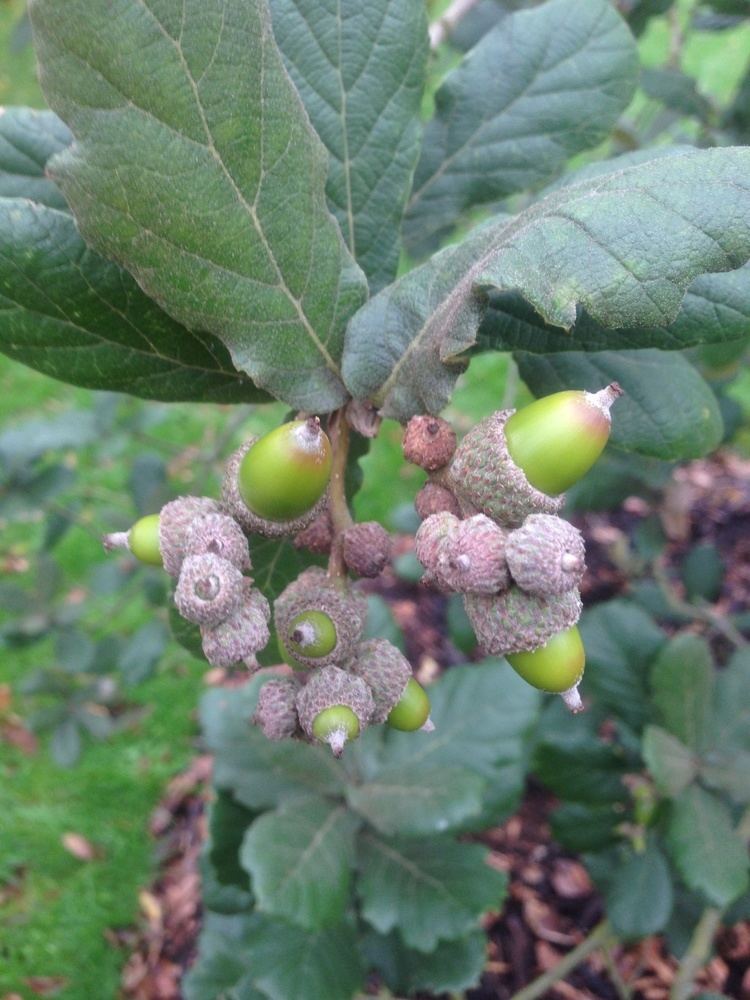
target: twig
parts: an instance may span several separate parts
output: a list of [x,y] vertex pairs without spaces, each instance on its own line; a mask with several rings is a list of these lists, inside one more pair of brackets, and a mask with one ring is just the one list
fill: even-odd
[[603,955],[609,976],[620,1000],[631,1000],[631,991],[627,984],[621,975],[617,967],[615,959],[612,953],[612,947],[616,940],[613,936],[609,941],[605,942],[601,950]]
[[444,14],[429,26],[430,47],[433,51],[437,49],[441,43],[445,41],[453,31],[461,19],[477,4],[480,0],[453,0]]
[[750,643],[734,625],[723,616],[711,610],[708,606],[693,604],[681,599],[675,591],[663,567],[655,562],[652,568],[654,578],[669,605],[677,612],[704,622],[721,634],[738,649],[747,647]]
[[598,924],[584,940],[575,948],[562,958],[560,962],[546,973],[539,977],[526,987],[512,996],[510,1000],[535,1000],[546,995],[555,983],[563,979],[580,964],[590,954],[603,946],[612,932],[606,920]]
[[349,429],[344,410],[340,409],[333,414],[329,420],[328,429],[332,450],[332,462],[328,502],[333,530],[333,536],[328,567],[329,576],[344,580],[347,574],[346,567],[343,559],[342,542],[343,532],[352,525],[353,521],[347,503],[345,487],[345,479],[349,448]]

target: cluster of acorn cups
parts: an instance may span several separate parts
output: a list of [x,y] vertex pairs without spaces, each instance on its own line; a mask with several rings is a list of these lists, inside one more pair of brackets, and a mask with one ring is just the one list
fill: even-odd
[[[163,567],[175,580],[174,602],[180,616],[199,627],[204,656],[213,667],[259,669],[256,655],[270,640],[271,607],[254,582],[248,536],[295,536],[295,544],[321,554],[330,550],[333,534],[327,496],[331,467],[331,444],[316,417],[286,423],[263,437],[249,440],[227,462],[220,501],[207,497],[183,496],[165,505],[159,513],[141,518],[129,531],[105,536],[105,549],[127,548],[144,563]],[[269,679],[261,687],[254,721],[269,739],[298,738],[327,743],[336,755],[368,725],[383,723],[404,731],[432,728],[428,696],[412,676],[410,664],[397,648],[385,640],[362,641],[367,608],[366,599],[343,577],[329,577],[323,568],[313,567],[303,572],[274,602],[273,617],[279,647],[294,675]],[[390,558],[390,537],[376,521],[349,525],[340,537],[342,560],[349,571],[365,578],[379,575]]]

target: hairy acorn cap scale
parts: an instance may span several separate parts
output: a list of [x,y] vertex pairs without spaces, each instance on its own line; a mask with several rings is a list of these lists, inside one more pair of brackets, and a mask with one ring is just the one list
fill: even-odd
[[263,594],[248,580],[244,580],[242,598],[236,610],[224,621],[214,627],[201,627],[201,636],[204,655],[212,666],[226,668],[245,662],[266,646],[270,637],[269,625],[270,615],[270,606]]
[[443,511],[427,518],[420,526],[415,535],[415,553],[420,563],[431,573],[435,573],[441,549],[446,540],[453,538],[459,529],[460,519],[448,511]]
[[257,706],[251,721],[260,728],[266,737],[271,740],[279,740],[294,736],[299,728],[296,707],[296,698],[301,684],[294,678],[274,678],[263,684],[259,692]]
[[578,481],[593,465],[601,454],[609,437],[611,426],[610,406],[623,393],[618,383],[612,383],[597,393],[573,390],[560,392],[540,398],[513,414],[505,424],[505,438],[508,451],[515,464],[522,469],[533,486],[549,495],[558,495]]
[[188,530],[185,542],[186,555],[215,554],[227,560],[240,570],[251,570],[251,563],[248,542],[241,528],[231,516],[224,514],[207,514],[195,519]]
[[509,533],[506,545],[506,558],[511,577],[521,589],[538,596],[559,594],[579,586],[585,570],[585,546],[580,532],[568,522],[553,515],[530,515],[521,527]]
[[[321,713],[330,709],[340,707],[348,709],[356,716],[360,732],[368,725],[374,712],[374,703],[373,696],[368,686],[362,679],[334,666],[325,666],[313,674],[297,696],[296,703],[299,720],[302,729],[310,738],[319,738],[314,730],[315,721]],[[333,743],[333,730],[326,739],[339,755],[344,743]],[[354,738],[350,735],[346,734],[346,738]]]
[[576,686],[582,678],[585,665],[585,652],[579,630],[575,625],[550,637],[544,645],[532,651],[512,653],[506,657],[513,668],[528,683],[542,691],[561,694]]
[[455,592],[477,594],[495,594],[507,588],[510,582],[505,554],[506,542],[506,532],[485,515],[479,514],[458,522],[454,532],[448,534],[438,549],[434,572],[438,585]]
[[162,509],[159,516],[159,544],[165,570],[173,577],[178,577],[186,552],[185,548],[187,536],[192,524],[196,519],[209,514],[221,513],[220,505],[213,499],[206,497],[183,496],[167,503]]
[[226,620],[238,607],[242,599],[244,579],[240,571],[228,561],[211,553],[187,557],[183,561],[174,597],[175,605],[183,618],[196,624],[207,626],[217,625]]
[[379,576],[390,560],[392,545],[390,535],[377,521],[354,524],[343,533],[342,555],[347,568],[353,573],[361,577],[372,578]]
[[564,498],[553,498],[540,491],[528,479],[524,471],[510,457],[505,438],[505,426],[513,410],[501,410],[480,421],[462,439],[447,470],[446,483],[455,494],[465,514],[484,513],[501,525],[511,527],[520,525],[530,513],[556,513],[561,508]]
[[330,553],[333,536],[333,525],[328,504],[324,508],[309,525],[297,534],[293,542],[295,549],[306,548],[312,553],[323,555]]
[[417,513],[422,520],[426,520],[430,516],[437,513],[446,512],[450,513],[457,517],[461,517],[461,509],[455,496],[448,488],[437,482],[428,481],[417,493],[414,503]]
[[238,486],[241,497],[249,509],[259,517],[274,521],[288,521],[304,514],[315,506],[327,489],[331,471],[332,455],[330,441],[321,428],[319,418],[312,417],[305,420],[291,421],[276,428],[253,443],[239,465]]
[[428,471],[433,471],[443,467],[449,462],[456,448],[456,435],[449,423],[441,418],[428,415],[419,415],[411,418],[406,426],[402,444],[404,457],[410,462]]
[[411,665],[398,648],[383,639],[371,639],[360,643],[344,666],[346,671],[359,677],[369,686],[374,699],[374,710],[371,722],[378,724],[385,722],[390,712],[398,703],[412,675]]
[[299,516],[287,521],[270,520],[257,515],[249,509],[240,495],[238,478],[240,467],[245,457],[258,439],[253,436],[236,450],[229,458],[226,464],[221,489],[221,501],[227,513],[231,515],[246,534],[258,534],[273,538],[296,534],[307,527],[325,510],[328,502],[327,493],[324,493],[312,509]]
[[573,590],[546,598],[535,597],[512,585],[506,592],[493,596],[465,595],[464,600],[466,610],[480,646],[488,654],[497,655],[534,650],[543,645],[555,634],[576,624],[580,616],[582,606],[578,590]]
[[[311,567],[306,570],[281,593],[274,603],[274,622],[277,633],[294,659],[306,666],[321,666],[342,661],[349,655],[356,642],[360,639],[367,614],[367,601],[361,594],[330,579],[323,568]],[[319,657],[307,657],[298,647],[291,651],[289,641],[292,621],[298,616],[309,611],[320,611],[329,617],[334,625],[337,638],[336,644],[327,655]]]

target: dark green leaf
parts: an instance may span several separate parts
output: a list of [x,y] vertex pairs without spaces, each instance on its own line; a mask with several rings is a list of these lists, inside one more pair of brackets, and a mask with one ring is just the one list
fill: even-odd
[[501,20],[514,11],[533,5],[534,0],[490,0],[479,0],[476,6],[471,9],[463,16],[449,36],[450,46],[465,52],[477,44],[483,36]]
[[423,0],[327,0],[270,0],[275,36],[288,70],[305,105],[313,126],[331,155],[326,189],[328,200],[350,250],[370,280],[373,289],[378,290],[394,278],[399,259],[399,229],[420,144],[419,110],[425,73],[427,50],[426,8]]
[[368,934],[364,941],[364,949],[368,960],[383,978],[392,991],[405,996],[421,990],[442,993],[447,991],[459,993],[478,984],[485,964],[487,939],[483,931],[477,931],[462,938],[441,942],[437,950],[429,954],[407,948],[395,933],[384,937],[375,933]]
[[602,850],[615,842],[619,838],[615,828],[625,820],[625,809],[616,803],[609,803],[602,805],[585,805],[577,803],[564,803],[553,811],[550,817],[550,823],[553,835],[567,850],[577,853]]
[[626,799],[626,791],[622,779],[629,769],[621,752],[593,737],[584,734],[564,741],[544,742],[536,748],[533,764],[535,775],[562,799],[584,804],[599,804]]
[[267,678],[259,677],[240,688],[209,691],[201,702],[201,720],[207,745],[215,754],[214,780],[217,787],[230,789],[241,803],[254,810],[273,807],[286,799],[305,792],[332,795],[341,794],[345,775],[328,750],[293,741],[270,741],[249,722],[256,707],[258,689]]
[[663,459],[685,459],[699,457],[716,448],[723,436],[723,423],[715,395],[693,365],[679,353],[653,350],[605,351],[593,354],[565,352],[545,356],[518,352],[516,356],[521,376],[536,396],[571,388],[598,389],[616,380],[625,392],[613,413],[611,441],[616,447]]
[[371,594],[367,596],[368,610],[363,639],[374,638],[386,639],[403,652],[405,651],[405,644],[403,632],[396,621],[389,605],[380,595]]
[[715,729],[717,745],[723,749],[733,746],[750,752],[750,650],[739,650],[734,655],[725,669],[720,671],[716,679],[716,688]]
[[[574,0],[549,0],[541,6],[506,17],[483,38],[435,94],[436,115],[426,127],[423,146],[405,219],[404,237],[410,251],[420,254],[433,248],[469,206],[495,201],[516,191],[539,186],[555,175],[571,155],[598,144],[605,138],[630,100],[637,82],[638,60],[634,39],[612,5],[604,0],[591,0],[583,7]],[[574,18],[576,31],[568,30]]]
[[733,801],[744,805],[750,802],[750,752],[735,748],[725,751],[712,751],[706,754],[700,765],[700,775],[704,782],[712,788],[725,792]]
[[[322,560],[310,555],[307,551],[295,548],[291,539],[287,538],[276,539],[254,536],[251,540],[251,549],[255,584],[271,604],[291,581],[297,578],[302,571],[311,565],[320,564]],[[266,667],[283,661],[274,633],[270,641],[258,655],[259,662]]]
[[[234,988],[246,975],[248,968],[245,943],[256,929],[263,924],[263,918],[259,916],[219,915],[206,913],[199,940],[199,952],[197,960],[181,983],[181,990],[186,1000],[241,1000]],[[266,994],[249,989],[242,993],[242,1000],[265,1000]]]
[[632,30],[637,37],[642,33],[650,19],[666,12],[672,5],[675,0],[625,0],[626,15]]
[[723,124],[732,131],[739,141],[745,143],[750,137],[750,70],[748,70],[742,80],[732,103],[726,113]]
[[256,815],[235,800],[229,792],[218,789],[209,814],[208,837],[201,861],[202,889],[202,902],[207,908],[220,913],[240,913],[249,909],[253,899],[248,874],[239,863],[239,852],[246,831]]
[[744,893],[748,883],[748,858],[746,846],[735,832],[729,811],[720,800],[696,785],[691,785],[673,802],[667,835],[667,842],[671,856],[684,881],[690,888],[701,893],[713,904],[722,908]]
[[666,67],[642,68],[640,78],[640,85],[648,97],[659,101],[669,108],[683,115],[694,116],[704,121],[712,117],[712,107],[709,101],[698,92],[695,79],[677,69]]
[[0,117],[0,197],[23,198],[60,210],[66,210],[65,200],[56,185],[44,175],[48,159],[72,143],[72,136],[64,124],[53,112],[11,107],[4,109]]
[[695,151],[652,161],[553,192],[510,221],[485,223],[457,246],[447,248],[373,298],[349,324],[343,368],[348,387],[356,395],[373,399],[388,415],[404,419],[418,412],[440,412],[450,395],[457,375],[464,366],[462,356],[475,342],[488,291],[516,289],[547,322],[568,330],[574,325],[580,305],[600,324],[615,328],[670,324],[676,317],[687,285],[702,272],[734,270],[750,257],[750,194],[744,182],[750,170],[750,149],[719,149]]
[[53,731],[50,743],[50,751],[56,763],[61,767],[67,768],[73,766],[77,761],[81,752],[81,738],[78,724],[75,719],[69,717],[64,719]]
[[433,768],[416,765],[407,768],[401,765],[381,770],[375,778],[360,785],[349,785],[346,790],[349,805],[384,834],[414,836],[447,832],[458,827],[463,821],[480,814],[484,782],[478,775],[457,767]]
[[207,6],[202,0],[124,0],[114,9],[109,0],[70,0],[62,7],[53,0],[36,0],[31,10],[43,89],[49,102],[75,133],[76,145],[58,156],[49,167],[74,211],[84,238],[105,256],[128,268],[143,288],[182,324],[214,334],[229,348],[235,366],[264,388],[298,408],[329,411],[346,399],[338,367],[346,322],[367,295],[365,279],[351,258],[325,202],[327,156],[283,67],[264,0],[224,0]]
[[311,797],[284,803],[275,811],[266,813],[254,822],[246,834],[240,854],[241,864],[251,875],[259,909],[313,930],[340,922],[347,907],[354,854],[354,837],[357,821],[342,804]]
[[708,542],[691,547],[684,559],[681,568],[681,576],[689,599],[693,600],[697,598],[712,602],[718,599],[721,591],[725,570],[721,555],[715,545]]
[[168,617],[171,634],[174,639],[196,659],[205,659],[203,652],[201,635],[199,626],[189,622],[180,615],[171,599],[168,603]]
[[672,881],[667,863],[662,853],[652,842],[642,853],[632,854],[628,860],[617,869],[606,899],[607,915],[615,933],[626,940],[643,937],[661,932],[668,922],[673,904]]
[[663,462],[633,453],[619,452],[613,449],[607,449],[591,471],[566,492],[566,511],[608,510],[619,506],[627,497],[638,494],[647,496],[665,485],[670,475],[670,466]]
[[657,787],[669,797],[676,797],[695,778],[697,771],[697,761],[692,751],[670,733],[656,726],[647,726],[643,738],[642,751],[644,759]]
[[671,640],[661,651],[653,665],[651,673],[651,685],[653,693],[653,703],[667,729],[693,751],[699,752],[710,746],[712,733],[712,708],[714,677],[714,667],[710,650],[705,640],[692,634],[682,634]]
[[88,249],[78,233],[73,219],[65,213],[24,201],[0,198],[0,350],[45,374],[89,388],[105,388],[147,398],[221,402],[264,401],[270,398],[234,369],[225,346],[213,336],[191,332],[172,319],[141,291],[129,274]]
[[125,682],[130,685],[135,685],[149,678],[153,673],[158,662],[165,651],[169,638],[169,632],[160,621],[152,620],[143,626],[129,639],[120,656],[118,665]]
[[360,839],[359,864],[361,873],[357,883],[357,891],[362,904],[362,915],[382,935],[396,928],[407,947],[424,952],[434,952],[441,940],[461,937],[476,927],[482,914],[490,909],[501,910],[506,890],[507,877],[485,865],[487,851],[483,847],[459,843],[443,838],[412,840],[387,840],[367,832]]
[[56,631],[55,640],[55,657],[57,664],[69,673],[80,673],[88,671],[93,666],[96,648],[93,641],[84,633],[76,628],[67,628]]

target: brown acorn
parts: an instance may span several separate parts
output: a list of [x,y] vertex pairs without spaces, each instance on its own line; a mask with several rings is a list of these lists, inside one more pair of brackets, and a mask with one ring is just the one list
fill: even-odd
[[359,576],[369,578],[378,577],[390,560],[392,546],[390,535],[377,521],[354,524],[344,532],[342,550],[345,564],[351,572]]
[[456,448],[456,435],[449,423],[441,418],[428,415],[420,415],[411,418],[406,427],[403,439],[403,452],[406,460],[428,471],[434,471],[448,464]]

